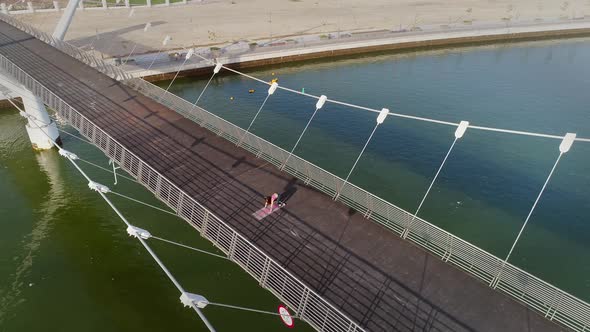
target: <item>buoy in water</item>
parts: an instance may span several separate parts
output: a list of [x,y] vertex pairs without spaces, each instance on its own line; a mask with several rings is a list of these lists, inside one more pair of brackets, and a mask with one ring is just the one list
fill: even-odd
[[230,100],[234,100],[234,97],[232,96],[231,95]]
[[255,89],[250,89],[247,91],[251,94],[255,92]]
[[301,91],[303,93],[305,93],[305,88],[302,88]]

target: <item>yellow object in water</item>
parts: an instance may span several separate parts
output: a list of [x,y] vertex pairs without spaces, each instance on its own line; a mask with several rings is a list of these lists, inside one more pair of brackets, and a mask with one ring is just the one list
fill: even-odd
[[253,89],[249,89],[248,93],[249,91],[249,93],[253,93],[256,91]]
[[278,83],[278,78],[275,78],[271,80],[270,82],[271,83],[269,84]]
[[233,95],[231,98],[230,96],[230,100],[234,100],[234,99]]

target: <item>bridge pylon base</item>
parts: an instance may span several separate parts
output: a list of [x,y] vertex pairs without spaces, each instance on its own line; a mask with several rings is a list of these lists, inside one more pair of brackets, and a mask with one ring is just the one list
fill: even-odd
[[33,116],[35,120],[29,119],[25,127],[34,150],[44,150],[51,149],[54,145],[52,141],[54,141],[59,144],[61,143],[56,123],[50,118],[42,101],[37,97],[31,94],[28,96],[22,96],[23,103],[25,112]]

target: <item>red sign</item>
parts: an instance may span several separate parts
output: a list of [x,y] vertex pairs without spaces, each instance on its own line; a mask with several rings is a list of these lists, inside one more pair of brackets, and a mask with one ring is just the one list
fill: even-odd
[[278,308],[278,312],[280,315],[282,322],[289,328],[293,328],[294,326],[294,320],[285,306],[281,305],[279,305]]

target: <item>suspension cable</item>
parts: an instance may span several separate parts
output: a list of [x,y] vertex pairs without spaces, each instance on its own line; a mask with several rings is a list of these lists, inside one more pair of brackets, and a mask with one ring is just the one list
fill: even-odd
[[[111,170],[107,168],[101,166],[89,161],[79,157],[78,160],[79,160],[92,166],[100,169],[109,173],[113,174],[115,173]],[[118,178],[119,177],[122,177],[130,181],[134,182],[139,183],[138,181],[130,177],[126,176],[122,174],[117,173]]]
[[209,305],[217,306],[222,307],[240,310],[265,314],[273,315],[278,316],[282,316],[296,318],[300,318],[296,316],[292,316],[285,314],[284,315],[277,312],[266,311],[262,310],[245,307],[232,305],[225,304],[213,302],[208,302]]
[[139,200],[115,191],[111,190],[108,192],[118,196],[137,203],[157,210],[174,216],[177,216],[177,214],[171,211],[160,208],[156,206]]
[[169,240],[152,235],[151,236],[150,238],[153,238],[158,240],[164,242],[184,248],[188,249],[205,254],[219,258],[226,259],[224,260],[228,260],[230,259],[225,256],[221,255],[208,251],[189,246],[184,244]]
[[[135,227],[129,223],[129,222],[105,194],[99,184],[95,183],[91,179],[77,164],[73,155],[59,146],[55,141],[37,122],[38,119],[32,115],[28,114],[18,107],[12,100],[8,99],[10,103],[20,111],[22,115],[31,121],[58,149],[71,163],[89,183],[89,188],[92,183],[95,187],[90,189],[96,190],[97,192],[113,210],[126,225],[127,225],[128,229]],[[145,240],[140,236],[136,236],[136,237],[175,286],[182,294],[186,293],[184,289],[149,246]],[[215,332],[215,330],[201,311],[194,302],[190,301],[190,305],[194,309],[211,332]]]
[[[563,139],[564,136],[533,132],[498,128],[481,126],[469,125],[468,128],[489,131],[505,133],[517,135],[541,137],[555,139]],[[389,112],[388,116],[396,117],[444,125],[457,127],[460,124],[456,122],[447,121],[424,117],[410,115],[401,113]],[[356,109],[377,113],[381,111],[379,110],[354,104],[331,99],[327,99],[327,102]],[[253,76],[223,65],[222,68],[239,75],[247,78],[267,85],[272,85],[269,82]],[[314,99],[319,99],[319,96],[303,92],[279,85],[278,88],[279,89]],[[207,58],[197,53],[193,54],[210,63],[215,64],[213,60]],[[577,138],[574,140],[581,142],[590,142],[590,138]]]

